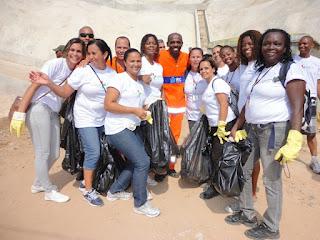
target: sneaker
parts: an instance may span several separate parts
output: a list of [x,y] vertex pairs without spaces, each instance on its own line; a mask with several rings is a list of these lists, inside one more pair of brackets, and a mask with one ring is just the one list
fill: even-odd
[[[34,194],[41,192],[44,192],[45,191],[43,187],[42,186],[32,185],[31,188],[31,193]],[[52,185],[52,189],[57,190],[55,191],[59,191],[57,186],[56,185]]]
[[225,222],[231,225],[237,225],[244,224],[245,226],[252,227],[252,228],[257,226],[258,224],[256,216],[255,215],[252,219],[248,219],[244,214],[243,211],[241,211],[232,215],[230,215],[225,218]]
[[251,239],[279,239],[280,237],[280,235],[279,230],[271,230],[263,221],[260,225],[254,228],[246,230],[245,233],[246,236]]
[[107,196],[107,200],[109,201],[122,200],[128,200],[132,199],[133,196],[132,193],[128,193],[124,191],[122,192],[118,192],[113,194],[109,191],[108,190]]
[[99,197],[97,191],[96,193],[95,189],[92,189],[86,192],[86,190],[83,195],[83,199],[87,201],[88,201],[91,206],[100,207],[104,205],[104,204],[103,200]]
[[148,189],[146,189],[147,191],[147,200],[150,201],[154,198],[153,197]]
[[84,180],[80,183],[79,189],[78,187],[79,191],[84,192],[85,191],[85,187]]
[[45,200],[52,201],[60,203],[66,202],[70,200],[71,199],[67,196],[60,193],[55,190],[50,191],[52,192],[46,193],[45,194]]
[[153,179],[148,175],[147,181],[147,185],[152,186],[154,186],[158,185],[158,182]]
[[235,201],[235,202],[225,207],[225,211],[229,213],[235,213],[240,212],[240,206],[238,201]]
[[134,209],[133,209],[135,213],[145,215],[148,217],[155,217],[159,216],[161,212],[160,211],[159,209],[154,207],[147,201],[145,204],[139,207],[134,207]]
[[219,195],[219,194],[216,190],[211,184],[204,192],[200,193],[200,198],[203,199],[210,199],[214,197]]
[[314,173],[319,174],[320,174],[320,166],[318,162],[316,161],[312,161],[311,160],[310,167],[313,171]]
[[169,169],[167,172],[168,175],[174,178],[179,178],[179,174],[173,169]]

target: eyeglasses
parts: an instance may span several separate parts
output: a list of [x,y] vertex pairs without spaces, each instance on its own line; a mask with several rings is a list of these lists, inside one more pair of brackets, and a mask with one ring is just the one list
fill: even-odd
[[94,38],[94,34],[88,33],[80,33],[80,35],[79,33],[80,37],[84,37],[89,36],[89,38]]

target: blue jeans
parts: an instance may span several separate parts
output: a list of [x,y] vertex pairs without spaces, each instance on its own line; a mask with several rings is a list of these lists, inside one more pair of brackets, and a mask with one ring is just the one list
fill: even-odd
[[148,172],[150,165],[150,159],[146,153],[143,144],[141,136],[141,130],[138,126],[134,132],[128,129],[125,129],[118,133],[113,135],[107,135],[107,142],[114,147],[123,154],[129,161],[129,163],[125,169],[121,173],[117,180],[112,184],[109,191],[112,193],[121,192],[125,190],[133,178],[133,188],[134,206],[139,207],[147,202],[147,193],[146,188]]
[[104,126],[100,126],[102,127],[95,127],[77,128],[79,134],[82,142],[85,154],[84,160],[83,167],[86,170],[95,170],[99,159],[100,157],[100,151],[101,147],[100,140],[100,136],[104,131]]

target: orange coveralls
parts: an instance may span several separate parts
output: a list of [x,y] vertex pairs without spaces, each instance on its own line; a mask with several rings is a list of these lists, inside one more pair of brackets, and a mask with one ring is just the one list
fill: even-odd
[[110,59],[108,59],[106,63],[110,68],[114,69],[117,73],[121,73],[125,71],[120,65],[121,64],[117,63],[117,58],[116,56],[112,58],[112,65],[111,67]]
[[187,68],[188,62],[188,54],[184,53],[180,51],[179,57],[177,63],[171,55],[168,49],[164,51],[160,51],[160,56],[158,62],[162,65],[163,69],[164,84],[163,84],[170,121],[170,127],[177,143],[178,142],[182,126],[182,121],[185,110],[186,103],[185,102],[184,87],[185,79],[184,75]]

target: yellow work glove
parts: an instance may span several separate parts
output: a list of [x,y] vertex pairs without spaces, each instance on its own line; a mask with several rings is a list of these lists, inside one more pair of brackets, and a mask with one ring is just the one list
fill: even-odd
[[20,112],[14,112],[10,125],[10,130],[11,134],[13,134],[13,130],[16,130],[17,134],[17,137],[20,138],[20,133],[22,133],[24,132],[25,124],[25,119],[26,113]]
[[238,142],[247,138],[247,134],[246,130],[242,129],[244,130],[238,130],[235,135],[235,142],[239,143]]
[[320,122],[320,111],[317,116],[317,121]]
[[303,136],[299,131],[295,130],[290,130],[287,139],[287,143],[282,147],[279,150],[275,156],[275,160],[279,161],[280,165],[282,165],[285,163],[289,163],[294,161],[298,156],[300,150],[302,146]]
[[215,132],[213,136],[217,136],[219,138],[220,142],[220,144],[223,144],[223,140],[227,141],[228,140],[227,137],[230,133],[230,131],[226,132],[225,129],[225,128],[227,124],[226,122],[222,121],[218,121],[218,128],[216,132]]
[[147,115],[145,119],[143,119],[147,121],[151,124],[153,124],[153,119],[151,115],[151,112],[150,111],[146,111],[147,113]]

